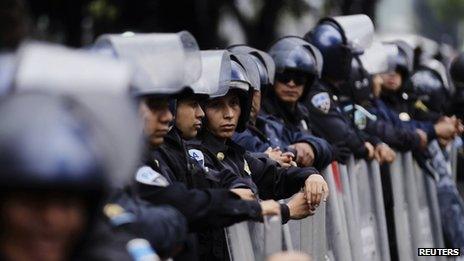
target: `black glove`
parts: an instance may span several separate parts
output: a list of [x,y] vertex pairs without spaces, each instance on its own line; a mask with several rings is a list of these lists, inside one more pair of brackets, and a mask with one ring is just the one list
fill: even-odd
[[346,164],[351,154],[351,152],[349,148],[347,146],[346,142],[342,141],[332,144],[333,158],[333,159],[342,164]]

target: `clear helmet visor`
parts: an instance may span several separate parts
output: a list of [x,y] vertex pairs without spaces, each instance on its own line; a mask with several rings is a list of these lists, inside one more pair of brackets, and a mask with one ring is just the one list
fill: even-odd
[[398,48],[394,45],[388,44],[384,44],[380,42],[374,42],[370,48],[366,49],[364,53],[360,55],[360,59],[362,63],[365,70],[370,74],[376,74],[388,72],[393,69],[393,60],[392,62],[393,57],[397,56],[398,52]]
[[25,44],[19,48],[18,53],[16,73],[14,79],[15,88],[20,91],[40,89],[67,93],[96,92],[100,92],[106,94],[112,93],[127,94],[129,90],[129,83],[131,76],[131,72],[128,65],[120,61],[99,55],[80,50],[73,50],[61,46],[42,43],[34,42]]
[[230,55],[228,51],[224,50],[210,50],[206,51],[201,51],[202,67],[202,74],[199,80],[192,85],[193,92],[196,94],[206,95],[210,96],[214,94],[221,96],[225,95],[227,92],[229,87],[231,76],[231,70]]
[[232,53],[231,55],[231,59],[237,62],[244,68],[248,81],[248,82],[252,88],[259,91],[260,89],[261,83],[260,79],[259,70],[256,64],[250,54],[236,53]]
[[[323,58],[321,53],[316,47],[309,43],[305,40],[299,37],[293,36],[289,36],[280,39],[270,48],[269,52],[274,59],[282,59],[287,60],[291,57],[297,58],[302,55],[306,57],[306,52],[302,51],[302,48],[306,49],[309,53],[313,62],[314,63],[310,65],[308,62],[304,63],[308,67],[315,67],[316,73],[320,78],[322,72],[323,64]],[[300,55],[296,55],[299,51]],[[278,63],[276,60],[276,67]],[[278,53],[280,55],[274,55]],[[296,59],[302,61],[304,60],[298,59]],[[303,58],[302,56],[298,58]],[[304,59],[309,60],[310,59]]]
[[353,53],[357,54],[361,54],[365,50],[370,47],[373,41],[374,33],[374,26],[372,21],[367,15],[361,14],[356,15],[340,16],[336,17],[330,18],[327,19],[336,23],[342,29],[348,44]]
[[135,92],[140,95],[149,94],[171,94],[180,92],[184,87],[189,86],[199,79],[202,67],[200,51],[195,39],[190,33],[184,31],[177,33],[160,33],[121,35],[103,35],[97,40],[96,45],[111,46],[119,58],[129,61],[136,71],[132,80],[132,85],[136,88]]
[[138,121],[137,113],[128,94],[130,78],[130,71],[128,66],[119,61],[83,51],[73,50],[61,46],[39,43],[31,43],[21,46],[18,52],[18,63],[14,81],[15,93],[41,92],[71,97],[78,102],[93,116],[100,126],[98,126],[100,131],[99,136],[105,147],[105,153],[104,157],[108,163],[110,176],[109,180],[112,186],[121,187],[130,182],[134,169],[140,160],[139,155],[141,144],[140,134],[142,134],[141,125]]
[[451,93],[455,92],[454,91],[454,87],[450,78],[448,71],[444,65],[444,64],[439,61],[435,59],[431,59],[427,61],[422,65],[429,69],[435,71],[440,77],[444,87]]
[[266,70],[268,75],[269,81],[272,85],[274,83],[275,71],[275,64],[271,56],[267,53],[263,51],[244,45],[236,45],[228,48],[231,51],[235,53],[241,53],[250,54],[260,60],[260,62],[264,64]]

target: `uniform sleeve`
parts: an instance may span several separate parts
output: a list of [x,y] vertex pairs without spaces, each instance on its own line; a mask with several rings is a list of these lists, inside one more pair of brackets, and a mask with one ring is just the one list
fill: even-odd
[[396,128],[391,124],[382,120],[375,121],[370,121],[367,123],[365,131],[374,135],[378,136],[382,141],[386,143],[393,148],[402,151],[407,151],[416,149],[419,145],[419,139],[418,134],[411,130],[406,128]]
[[291,144],[293,144],[301,142],[305,142],[309,144],[313,149],[315,155],[314,166],[316,169],[321,170],[325,169],[332,161],[333,151],[331,145],[325,140],[312,135],[308,133],[305,133],[301,131],[292,132],[290,131],[286,131],[291,133],[287,135],[291,136]]
[[422,130],[427,133],[428,140],[431,140],[437,138],[437,136],[434,128],[434,124],[432,122],[420,121],[412,120],[408,122],[412,127],[417,128]]
[[362,138],[363,140],[367,141],[373,145],[375,147],[381,143],[383,143],[382,142],[381,138],[376,135],[377,134],[367,132],[364,130],[358,130],[359,134]]
[[176,182],[170,185],[164,187],[145,184],[137,182],[135,186],[138,194],[141,198],[155,205],[161,205],[166,204],[175,208],[186,217],[190,231],[193,232],[201,231],[205,229],[225,227],[245,220],[262,220],[261,212],[261,208],[258,202],[241,200],[238,195],[225,189],[207,189],[203,190],[197,189],[188,189],[184,184]]
[[288,198],[299,191],[303,187],[306,180],[311,174],[319,174],[316,169],[311,167],[301,168],[296,167],[284,168],[279,167],[277,163],[267,158],[256,158],[247,153],[245,154],[245,158],[249,165],[251,170],[253,180],[258,187],[259,195],[261,199],[271,199],[278,200]]
[[356,132],[352,127],[347,119],[345,119],[341,112],[339,112],[333,103],[329,100],[325,107],[316,107],[318,100],[313,98],[317,95],[328,94],[323,92],[313,95],[307,103],[307,105],[309,112],[309,118],[311,122],[311,127],[316,135],[325,139],[331,144],[335,144],[341,142],[346,142],[347,146],[357,158],[365,158],[368,152],[364,145],[364,141]]
[[218,182],[222,188],[232,189],[237,188],[247,188],[251,189],[250,187],[245,180],[236,174],[227,169],[223,169],[219,171],[214,170],[210,168],[209,171],[214,173],[213,175],[217,176],[219,182]]
[[253,152],[262,152],[266,151],[267,148],[268,150],[269,145],[253,135],[247,130],[243,131],[245,132],[239,133],[235,133],[232,139],[234,142],[241,146],[248,151]]

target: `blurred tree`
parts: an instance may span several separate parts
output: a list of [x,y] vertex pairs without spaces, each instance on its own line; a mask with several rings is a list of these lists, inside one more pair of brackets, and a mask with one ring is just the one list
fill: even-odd
[[27,8],[22,0],[2,0],[0,3],[0,49],[12,49],[16,48],[20,41],[28,34],[29,30],[29,26],[28,13]]
[[[65,0],[26,0],[30,4],[38,35],[43,39],[63,42],[68,45],[77,46],[90,42],[96,37],[104,33],[118,33],[126,31],[143,32],[175,32],[183,30],[188,30],[195,36],[202,49],[224,47],[231,43],[230,39],[236,38],[258,48],[266,49],[282,32],[278,32],[279,26],[289,22],[289,15],[293,23],[304,22],[302,27],[305,31],[312,24],[303,19],[309,16],[314,16],[313,21],[326,14],[335,15],[353,13],[367,13],[372,17],[372,7],[377,0],[329,0],[325,2],[321,0],[182,0],[173,1],[153,0],[85,0],[81,1]],[[238,35],[228,32],[226,39],[220,31],[225,18],[233,21],[232,26]]]
[[456,21],[461,20],[463,19],[462,15],[464,12],[464,0],[428,0],[428,4],[429,3],[431,8],[437,16],[441,21]]

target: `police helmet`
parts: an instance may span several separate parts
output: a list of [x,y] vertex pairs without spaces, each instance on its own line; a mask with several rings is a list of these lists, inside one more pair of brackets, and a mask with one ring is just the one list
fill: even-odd
[[410,45],[403,41],[399,40],[391,42],[391,43],[397,46],[398,50],[397,54],[393,59],[393,67],[394,71],[400,73],[404,81],[406,81],[411,75],[413,71],[414,63],[414,50]]
[[446,111],[447,102],[450,98],[450,94],[438,72],[429,68],[424,66],[420,66],[416,72],[412,75],[411,79],[411,83],[412,91],[414,98],[421,102],[430,110],[434,112],[441,113]]
[[240,97],[240,102],[241,112],[236,131],[241,132],[245,130],[248,122],[251,110],[251,106],[253,91],[252,83],[249,79],[246,70],[239,60],[235,54],[230,54],[230,82],[226,92],[221,90],[214,94],[210,95],[210,99],[226,96],[231,90],[236,90]]
[[[107,189],[108,181],[107,176],[110,169],[105,155],[106,151],[103,142],[98,135],[96,129],[99,124],[88,110],[69,96],[55,95],[40,93],[24,93],[9,96],[0,103],[0,161],[0,187],[2,192],[13,191],[57,191],[78,196],[85,199],[90,210],[89,216],[96,215],[99,206]],[[31,117],[31,107],[35,111]]]
[[321,19],[316,27],[304,36],[305,39],[319,49],[322,54],[324,61],[324,65],[322,71],[322,79],[329,79],[345,81],[349,78],[351,66],[351,61],[354,55],[361,54],[365,49],[369,47],[373,39],[373,33],[374,29],[373,24],[369,17],[365,15],[352,15],[348,16],[342,16],[330,18],[325,18]]
[[201,76],[198,81],[192,84],[193,93],[196,95],[204,96],[208,97],[212,95],[219,95],[217,96],[225,95],[227,92],[229,87],[231,76],[231,72],[230,53],[226,50],[207,50],[201,51],[202,67],[202,72]]
[[[131,76],[129,66],[123,62],[87,51],[75,50],[58,45],[35,42],[24,44],[19,48],[15,74],[13,82],[13,94],[36,92],[69,96],[89,111],[101,127],[97,128],[99,139],[104,140],[108,148],[106,153],[109,163],[111,178],[109,179],[111,187],[123,187],[132,179],[131,173],[139,160],[139,153],[141,142],[140,134],[141,132],[136,109],[128,94]],[[111,115],[118,115],[112,118]]]
[[350,77],[348,81],[344,83],[344,87],[340,88],[341,94],[351,98],[353,102],[358,104],[362,104],[373,99],[373,94],[371,89],[372,83],[372,76],[365,70],[361,61],[359,57],[355,57],[352,61],[352,65],[351,70]]
[[111,34],[101,36],[96,41],[94,49],[114,55],[121,59],[131,63],[135,72],[132,81],[132,91],[134,96],[173,96],[189,89],[191,85],[199,79],[202,71],[200,50],[194,37],[188,31],[183,31],[178,33],[163,33]]
[[306,76],[307,80],[305,83],[304,90],[301,99],[305,98],[310,88],[319,77],[320,77],[323,65],[322,56],[317,48],[316,48],[301,38],[294,36],[288,36],[279,39],[269,48],[269,53],[274,60],[276,67],[276,77],[290,73],[300,73]]
[[251,54],[253,59],[257,64],[259,68],[259,72],[261,83],[261,92],[266,87],[274,83],[275,65],[274,61],[271,56],[267,53],[263,51],[244,45],[233,45],[228,48],[231,52],[236,53],[244,53]]

